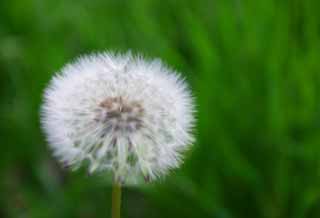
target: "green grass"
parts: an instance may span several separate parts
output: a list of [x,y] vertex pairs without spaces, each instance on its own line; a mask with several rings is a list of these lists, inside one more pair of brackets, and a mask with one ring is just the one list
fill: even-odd
[[145,217],[160,218],[165,217],[260,218],[320,218],[320,2],[316,0],[255,1],[251,0],[199,0],[155,1],[139,0],[85,1],[47,0],[3,0],[0,4],[0,140],[1,144],[0,161],[0,217],[54,218],[58,217],[79,218],[109,217],[111,213],[111,189],[103,176],[88,176],[85,171],[71,172],[61,169],[51,155],[39,126],[39,107],[43,90],[53,74],[67,62],[84,53],[108,50],[141,52],[149,57],[157,57],[184,74],[192,88],[197,100],[197,142],[188,154],[183,167],[158,183],[150,186],[126,188],[123,192],[123,217]]

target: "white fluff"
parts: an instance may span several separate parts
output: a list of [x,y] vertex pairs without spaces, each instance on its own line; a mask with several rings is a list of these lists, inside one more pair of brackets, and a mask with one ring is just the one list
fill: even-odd
[[54,154],[62,163],[75,169],[79,167],[83,161],[87,160],[90,172],[107,170],[113,173],[116,180],[125,183],[138,180],[138,178],[153,179],[165,174],[171,169],[176,168],[180,165],[183,151],[192,143],[194,138],[191,133],[194,121],[194,106],[191,94],[184,80],[174,71],[165,66],[158,60],[148,61],[139,56],[133,56],[129,53],[124,55],[117,55],[109,53],[102,53],[80,57],[74,62],[65,66],[60,72],[56,74],[45,91],[44,102],[42,108],[42,125]]

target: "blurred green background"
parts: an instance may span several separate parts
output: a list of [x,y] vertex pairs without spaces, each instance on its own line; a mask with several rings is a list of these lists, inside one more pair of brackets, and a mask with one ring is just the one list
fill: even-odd
[[124,188],[122,217],[139,218],[143,217],[158,218],[168,217],[257,218],[320,218],[320,7],[320,2],[316,0],[269,0],[265,1],[249,0],[178,0],[174,1],[120,0],[99,1],[95,0],[70,1],[64,0],[0,0],[0,218],[92,218],[109,217],[111,189],[100,175],[88,176],[85,170],[70,172],[61,168],[52,157],[39,126],[39,107],[43,90],[53,74],[67,62],[82,54],[109,49],[123,51],[141,52],[149,57],[161,57],[163,61],[184,74],[197,97],[198,119],[196,131],[197,141],[189,153],[182,168],[154,185]]

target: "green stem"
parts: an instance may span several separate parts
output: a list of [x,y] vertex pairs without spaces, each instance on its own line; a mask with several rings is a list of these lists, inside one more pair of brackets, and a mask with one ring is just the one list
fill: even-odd
[[112,193],[112,218],[120,218],[121,204],[121,184],[119,182],[115,181],[113,184]]

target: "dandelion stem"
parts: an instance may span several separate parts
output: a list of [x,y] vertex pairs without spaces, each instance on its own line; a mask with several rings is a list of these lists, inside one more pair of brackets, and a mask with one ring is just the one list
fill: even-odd
[[112,218],[120,218],[121,204],[121,184],[119,182],[115,181],[113,184],[112,193]]

